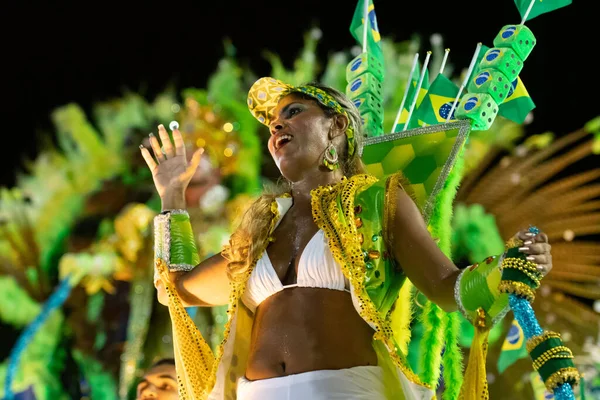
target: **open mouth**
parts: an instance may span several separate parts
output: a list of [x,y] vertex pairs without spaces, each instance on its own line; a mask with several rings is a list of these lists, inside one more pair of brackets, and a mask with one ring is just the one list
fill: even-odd
[[287,134],[282,134],[282,135],[276,138],[274,142],[274,146],[276,151],[279,150],[284,146],[290,142],[293,138],[291,135]]

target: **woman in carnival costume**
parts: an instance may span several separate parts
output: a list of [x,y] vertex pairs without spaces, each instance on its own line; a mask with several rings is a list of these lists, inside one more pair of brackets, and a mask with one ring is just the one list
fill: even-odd
[[[508,302],[497,289],[502,256],[490,258],[462,271],[439,250],[410,194],[404,189],[401,171],[382,181],[366,173],[361,160],[363,129],[358,109],[340,91],[315,83],[294,87],[272,78],[261,78],[251,87],[247,101],[252,114],[271,131],[268,148],[286,183],[279,193],[264,194],[250,206],[223,252],[199,263],[182,195],[201,158],[197,151],[188,164],[180,131],[173,129],[172,140],[163,125],[159,126],[160,139],[152,137],[150,149],[140,148],[152,173],[164,211],[155,218],[156,284],[160,303],[169,306],[174,332],[174,347],[181,398],[195,399],[409,399],[434,399],[434,388],[422,382],[410,368],[394,332],[393,309],[407,305],[397,301],[402,287],[409,281],[429,299],[447,311],[477,310],[478,316],[468,315],[472,322],[493,324],[508,311]],[[229,308],[223,343],[214,355],[185,312],[185,307],[228,304]],[[521,231],[511,241],[527,258],[524,268],[540,278],[552,268],[550,246],[544,233]],[[484,274],[486,279],[472,279],[475,274]]]

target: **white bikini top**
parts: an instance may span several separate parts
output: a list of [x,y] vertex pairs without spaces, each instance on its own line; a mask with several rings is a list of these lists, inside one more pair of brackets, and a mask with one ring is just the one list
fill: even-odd
[[[296,287],[324,288],[345,291],[349,291],[349,283],[343,274],[340,266],[333,257],[323,231],[319,230],[310,240],[305,247],[300,257],[298,266],[297,283],[284,286],[275,271],[266,250],[258,261],[247,283],[242,299],[245,305],[253,312],[267,298],[287,288]],[[276,198],[280,218],[275,225],[276,228],[292,204],[292,198]]]

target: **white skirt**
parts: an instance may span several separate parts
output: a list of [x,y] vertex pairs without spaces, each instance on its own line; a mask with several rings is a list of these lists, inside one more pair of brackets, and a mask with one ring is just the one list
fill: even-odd
[[338,370],[320,370],[274,378],[250,381],[243,377],[238,381],[237,400],[327,400],[331,399],[358,400],[386,400],[383,378],[383,372],[379,366],[359,366],[351,368]]

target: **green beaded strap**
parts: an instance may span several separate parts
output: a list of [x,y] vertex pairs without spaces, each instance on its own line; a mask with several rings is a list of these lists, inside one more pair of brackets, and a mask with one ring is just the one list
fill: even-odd
[[464,269],[460,274],[455,285],[455,299],[461,312],[472,324],[476,324],[481,328],[485,327],[490,328],[503,318],[509,310],[508,296],[502,293],[497,289],[500,282],[502,273],[499,267],[503,257],[492,256],[480,263],[474,264]]
[[526,259],[526,256],[515,248],[511,248],[507,250],[506,255],[502,263],[502,279],[499,285],[499,289],[502,293],[515,294],[525,298],[530,302],[533,302],[535,295],[535,291],[540,285],[540,281],[543,276],[536,268],[536,264]]
[[538,371],[548,390],[552,391],[561,384],[568,382],[575,385],[579,379],[579,373],[574,364],[572,351],[564,345],[559,334],[551,331],[546,331],[541,334],[530,338],[526,344],[527,349],[533,361],[533,368]]
[[190,221],[189,214],[184,210],[170,210],[161,213],[154,218],[155,252],[155,258],[159,258],[163,260],[168,267],[170,271],[188,271],[194,268],[199,262],[199,257],[195,240]]

